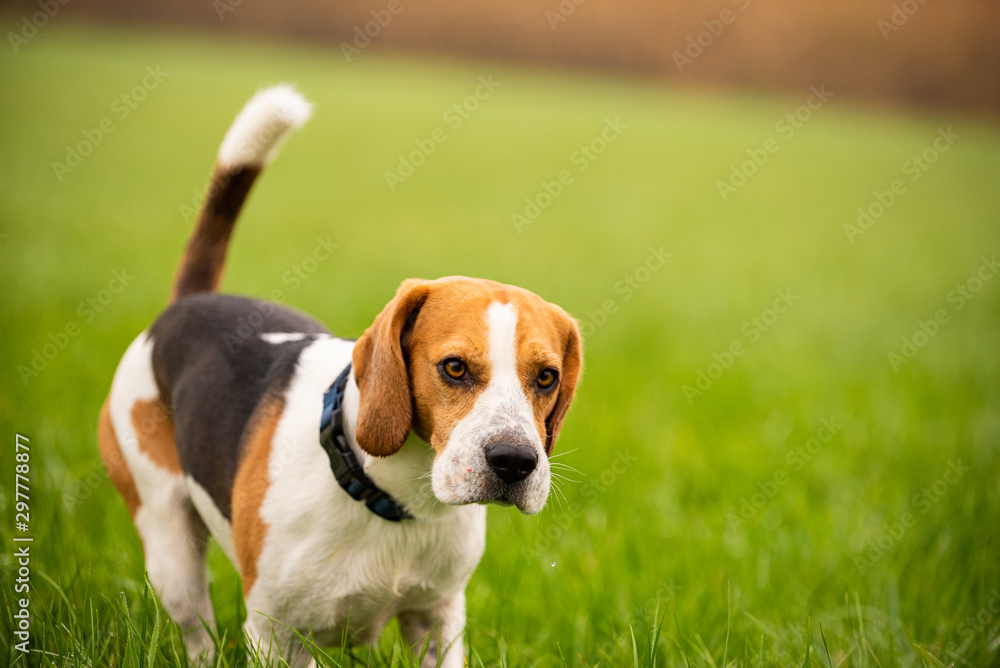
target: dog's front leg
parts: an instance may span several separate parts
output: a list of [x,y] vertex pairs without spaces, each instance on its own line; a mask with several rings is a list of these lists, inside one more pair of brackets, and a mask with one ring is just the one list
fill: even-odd
[[460,591],[431,610],[413,610],[400,612],[398,617],[402,634],[405,642],[411,649],[415,657],[419,657],[426,644],[427,648],[421,664],[422,668],[434,668],[439,665],[443,668],[461,668],[463,664],[463,645],[462,636],[465,626],[465,591]]

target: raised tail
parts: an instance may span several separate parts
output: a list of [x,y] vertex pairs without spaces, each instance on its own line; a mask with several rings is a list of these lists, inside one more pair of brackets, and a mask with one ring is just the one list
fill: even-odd
[[229,129],[220,147],[209,190],[175,277],[171,302],[193,293],[215,291],[220,281],[229,239],[241,208],[255,180],[265,166],[276,154],[291,131],[307,121],[311,113],[311,104],[290,86],[280,85],[260,91],[248,101]]

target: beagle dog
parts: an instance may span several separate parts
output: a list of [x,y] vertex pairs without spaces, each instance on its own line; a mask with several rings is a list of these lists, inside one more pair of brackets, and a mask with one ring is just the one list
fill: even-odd
[[343,642],[373,643],[391,618],[398,618],[403,639],[425,666],[463,666],[464,588],[484,553],[486,504],[514,505],[526,515],[540,512],[551,488],[549,458],[581,374],[582,344],[577,324],[565,311],[524,289],[487,280],[462,277],[406,281],[357,341],[334,337],[314,318],[268,301],[217,294],[229,236],[253,182],[291,131],[309,119],[311,104],[287,85],[258,92],[239,114],[220,147],[210,189],[178,270],[169,307],[126,349],[99,417],[98,442],[109,476],[127,504],[143,546],[149,578],[168,613],[181,628],[191,657],[212,658],[214,618],[206,582],[205,553],[211,535],[241,573],[247,613],[245,632],[250,647],[266,660],[306,666],[310,660],[299,634],[320,646]]

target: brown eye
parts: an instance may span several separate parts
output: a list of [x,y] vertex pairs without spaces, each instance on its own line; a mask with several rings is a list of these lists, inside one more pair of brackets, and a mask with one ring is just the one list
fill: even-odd
[[537,386],[543,390],[548,389],[554,386],[558,378],[558,372],[553,369],[545,369],[540,372],[536,381]]
[[441,363],[441,367],[445,375],[452,380],[462,380],[467,376],[468,372],[467,368],[464,362],[456,358],[450,358],[445,360]]

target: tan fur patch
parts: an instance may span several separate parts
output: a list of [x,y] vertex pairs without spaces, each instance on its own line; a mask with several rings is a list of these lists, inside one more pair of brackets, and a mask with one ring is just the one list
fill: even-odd
[[110,480],[123,498],[130,513],[134,518],[140,505],[140,498],[133,478],[127,466],[111,421],[109,405],[107,399],[103,405],[99,415],[97,435],[100,453],[102,459]]
[[155,465],[177,475],[182,473],[176,445],[173,422],[169,412],[160,399],[138,400],[132,405],[131,418],[139,450],[151,459]]
[[576,322],[559,307],[539,300],[540,303],[523,303],[519,309],[519,324],[517,338],[517,360],[523,386],[529,391],[540,371],[545,368],[555,368],[560,374],[558,389],[548,395],[539,395],[532,401],[536,426],[545,445],[546,453],[550,454],[574,395],[582,369],[582,341]]
[[284,398],[268,394],[257,408],[247,428],[247,435],[241,448],[242,456],[233,488],[232,521],[232,535],[243,583],[244,596],[248,596],[257,578],[257,565],[269,527],[260,516],[260,509],[270,482],[268,472],[273,439],[284,408]]

